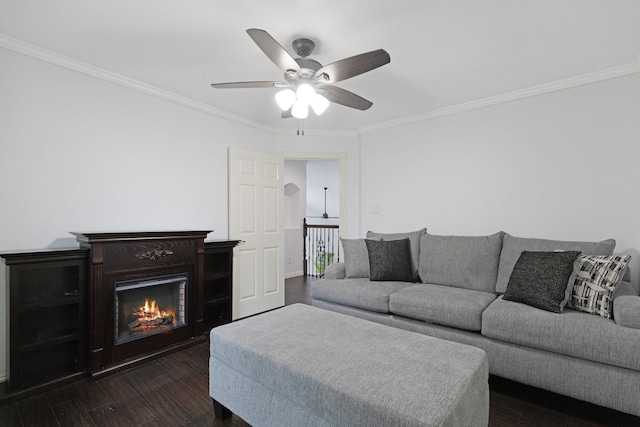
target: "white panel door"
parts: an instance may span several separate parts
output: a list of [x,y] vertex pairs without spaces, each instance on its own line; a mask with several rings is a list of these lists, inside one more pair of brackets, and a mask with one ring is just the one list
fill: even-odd
[[261,153],[229,148],[229,238],[242,241],[234,250],[233,277],[233,311],[232,316],[234,320],[276,308],[284,306],[284,178],[284,161],[282,157]]

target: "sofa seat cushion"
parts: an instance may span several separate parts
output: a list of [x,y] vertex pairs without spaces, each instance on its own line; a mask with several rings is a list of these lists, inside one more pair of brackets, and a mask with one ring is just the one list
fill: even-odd
[[371,281],[367,278],[358,278],[338,280],[321,279],[311,282],[311,294],[312,298],[382,313],[389,313],[389,296],[399,290],[412,285],[412,282],[401,282],[389,281],[379,282]]
[[472,331],[481,331],[482,311],[497,297],[493,293],[429,284],[416,284],[400,290],[390,296],[389,305],[390,310],[393,314],[420,320],[430,323],[445,325]]
[[515,302],[504,300],[502,295],[489,305],[482,315],[482,335],[498,340],[592,361],[640,371],[640,330],[618,326],[614,321],[603,317],[568,309],[561,313],[553,313]]

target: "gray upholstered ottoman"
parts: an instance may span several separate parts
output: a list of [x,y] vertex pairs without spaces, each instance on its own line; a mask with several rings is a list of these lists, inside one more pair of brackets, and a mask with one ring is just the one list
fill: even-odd
[[276,426],[487,426],[489,410],[488,367],[486,354],[480,349],[397,329],[349,316],[305,305],[297,304],[216,328],[210,334],[210,395],[213,399],[216,416],[226,418],[232,411],[255,427]]

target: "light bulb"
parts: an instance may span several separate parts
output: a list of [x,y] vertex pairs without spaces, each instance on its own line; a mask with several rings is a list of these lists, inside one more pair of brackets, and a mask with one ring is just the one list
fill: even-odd
[[296,93],[291,89],[285,89],[275,94],[275,98],[278,105],[283,111],[289,110],[293,105],[296,99]]
[[293,105],[291,112],[293,117],[297,118],[298,119],[304,119],[308,117],[308,107],[306,103],[300,102],[298,99]]
[[311,103],[316,92],[312,86],[308,84],[304,83],[299,85],[296,92],[297,101],[301,102],[307,105]]
[[312,109],[313,109],[316,114],[316,115],[320,115],[326,110],[330,103],[325,97],[317,93],[316,93],[313,98],[311,104]]

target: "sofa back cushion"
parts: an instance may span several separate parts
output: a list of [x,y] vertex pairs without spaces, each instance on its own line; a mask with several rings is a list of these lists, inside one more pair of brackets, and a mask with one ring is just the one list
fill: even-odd
[[366,237],[369,239],[388,241],[402,240],[408,238],[410,245],[412,267],[414,275],[414,281],[419,281],[418,271],[420,248],[420,239],[426,232],[426,227],[415,231],[399,233],[379,233],[371,231],[368,231]]
[[550,252],[558,250],[571,251],[579,251],[586,255],[611,255],[615,247],[615,240],[609,239],[598,242],[565,241],[531,238],[522,238],[513,236],[507,233],[504,233],[499,265],[497,282],[494,290],[500,294],[505,292],[514,267],[516,263],[523,251],[544,252]]
[[369,261],[367,248],[364,239],[349,239],[341,238],[345,263],[345,278],[368,278],[370,273],[369,270]]
[[503,231],[489,236],[440,236],[426,233],[420,239],[420,252],[419,273],[422,283],[433,284],[463,288],[494,293],[502,244]]

